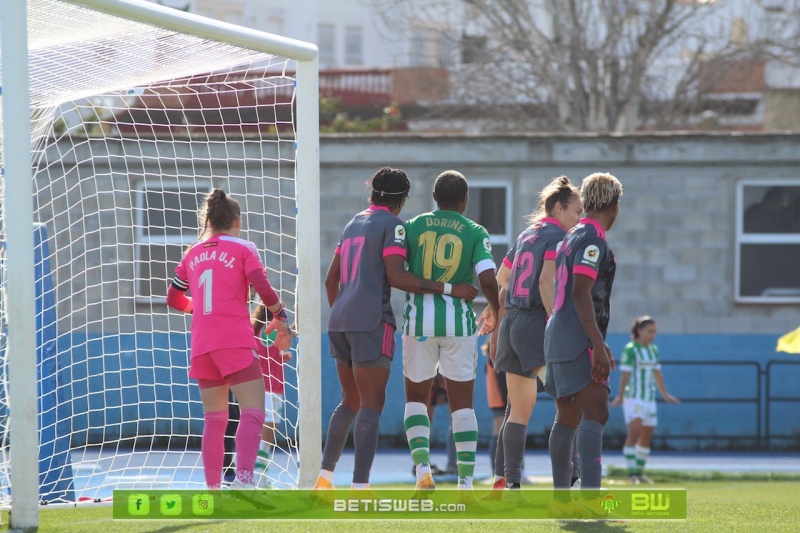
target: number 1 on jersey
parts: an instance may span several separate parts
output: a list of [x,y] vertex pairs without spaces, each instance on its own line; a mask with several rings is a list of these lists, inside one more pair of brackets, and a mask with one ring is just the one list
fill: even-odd
[[203,313],[207,315],[212,313],[212,294],[213,274],[213,270],[207,269],[200,275],[198,284],[203,290]]

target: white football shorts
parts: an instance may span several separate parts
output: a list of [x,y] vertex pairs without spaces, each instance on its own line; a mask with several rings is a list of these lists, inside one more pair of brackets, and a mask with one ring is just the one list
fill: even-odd
[[642,419],[643,425],[656,427],[658,425],[656,401],[649,401],[627,398],[623,400],[623,409],[626,426],[634,420],[638,418]]
[[476,336],[454,337],[418,337],[402,335],[403,367],[404,376],[413,382],[418,383],[436,377],[437,371],[450,380],[461,382],[466,382],[476,379],[476,374],[478,353]]

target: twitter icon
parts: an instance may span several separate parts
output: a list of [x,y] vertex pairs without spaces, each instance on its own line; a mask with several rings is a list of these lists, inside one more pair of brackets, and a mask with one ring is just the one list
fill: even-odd
[[160,511],[163,516],[179,516],[182,511],[182,505],[181,496],[178,494],[163,494],[160,499]]

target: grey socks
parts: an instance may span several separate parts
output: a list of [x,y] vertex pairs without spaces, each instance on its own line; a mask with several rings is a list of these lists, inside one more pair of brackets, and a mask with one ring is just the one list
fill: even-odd
[[554,488],[557,489],[569,489],[571,486],[572,466],[573,446],[576,430],[555,422],[552,428],[549,438],[549,452],[551,460]]
[[354,444],[355,448],[354,461],[353,483],[368,483],[371,469],[376,452],[379,433],[379,426],[380,412],[370,408],[362,407],[359,411],[355,419],[354,434]]
[[601,462],[602,450],[602,440],[604,425],[596,421],[590,420],[582,420],[577,429],[577,447],[581,462],[580,469],[581,485],[582,489],[599,489],[601,486],[602,468]]
[[330,419],[321,464],[321,468],[325,470],[334,471],[336,465],[341,455],[347,439],[351,425],[356,415],[351,409],[341,404],[339,404],[334,411]]
[[522,466],[524,453],[527,430],[527,425],[510,422],[506,422],[503,432],[503,441],[505,460],[505,475],[507,484],[517,483],[521,483]]

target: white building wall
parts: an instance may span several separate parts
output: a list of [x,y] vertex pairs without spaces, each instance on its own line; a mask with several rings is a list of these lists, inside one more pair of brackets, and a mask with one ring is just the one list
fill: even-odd
[[[378,22],[372,15],[368,7],[360,0],[279,0],[156,0],[160,3],[181,9],[187,8],[190,12],[260,30],[314,43],[321,47],[320,36],[320,26],[332,28],[333,37],[333,49],[320,50],[320,67],[324,69],[387,68],[404,66],[407,61],[407,47],[393,39],[387,40]],[[353,47],[349,56],[346,52],[346,41],[348,33],[354,36],[360,31],[359,47]]]

